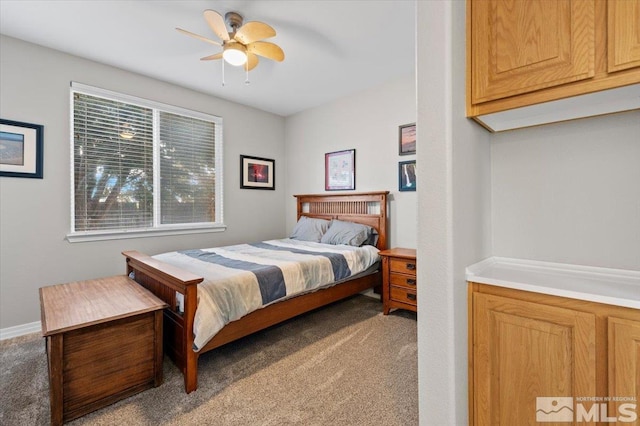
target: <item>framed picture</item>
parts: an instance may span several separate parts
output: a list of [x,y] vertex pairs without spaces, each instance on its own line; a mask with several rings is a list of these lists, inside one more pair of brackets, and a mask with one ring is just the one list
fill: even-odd
[[411,123],[413,124],[408,124],[399,126],[399,155],[410,155],[416,153],[416,123]]
[[43,126],[39,125],[2,119],[0,119],[0,176],[13,177],[34,178],[43,179]]
[[416,191],[416,160],[409,161],[399,162],[399,191]]
[[240,155],[240,162],[241,176],[240,189],[252,189],[275,190],[275,160],[271,159]]
[[327,153],[325,155],[325,191],[342,190],[355,190],[355,149]]

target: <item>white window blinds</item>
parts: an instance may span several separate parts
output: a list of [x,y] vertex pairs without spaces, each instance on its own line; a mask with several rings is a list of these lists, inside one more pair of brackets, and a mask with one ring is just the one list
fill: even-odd
[[77,231],[142,228],[151,227],[153,223],[153,131],[152,127],[153,117],[151,109],[126,104],[121,102],[75,93],[74,98],[74,153],[75,225]]
[[168,224],[213,222],[215,217],[215,127],[214,123],[169,113],[160,112],[160,151],[161,223]]
[[187,226],[221,224],[221,122],[219,118],[184,110],[147,101],[127,102],[131,97],[120,95],[125,100],[102,95],[103,90],[97,95],[72,88],[73,200],[72,233],[121,232],[140,230],[168,229]]

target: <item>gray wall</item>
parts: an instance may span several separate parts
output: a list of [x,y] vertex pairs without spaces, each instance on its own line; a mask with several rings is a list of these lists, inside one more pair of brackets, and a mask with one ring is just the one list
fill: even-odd
[[[134,249],[151,254],[191,247],[204,247],[280,237],[285,236],[284,193],[284,118],[118,69],[3,36],[0,40],[0,114],[2,118],[44,125],[44,180],[0,177],[0,329],[34,322],[40,320],[38,288],[47,285],[123,273],[125,266],[121,251]],[[70,230],[70,141],[69,92],[70,80],[102,88],[220,116],[224,119],[224,200],[225,222],[228,227],[226,232],[78,243],[70,244],[63,239]],[[276,159],[276,191],[239,190],[239,157],[240,153]]]
[[287,117],[286,126],[287,229],[292,229],[296,221],[295,199],[291,195],[301,193],[324,193],[324,153],[356,148],[356,192],[390,190],[389,221],[389,247],[398,246],[416,248],[416,192],[398,192],[398,161],[416,160],[416,155],[399,156],[398,135],[400,125],[415,122],[416,110],[415,76],[411,75],[333,102]]
[[492,177],[493,255],[603,267],[640,270],[640,110],[623,113],[496,134],[492,136]]
[[418,28],[417,40],[418,134],[422,149],[418,151],[418,162],[422,171],[418,178],[418,285],[423,291],[418,299],[418,352],[420,425],[462,425],[468,423],[467,396],[467,296],[464,268],[491,255],[491,154],[489,133],[465,117],[465,2],[418,2],[417,10]]

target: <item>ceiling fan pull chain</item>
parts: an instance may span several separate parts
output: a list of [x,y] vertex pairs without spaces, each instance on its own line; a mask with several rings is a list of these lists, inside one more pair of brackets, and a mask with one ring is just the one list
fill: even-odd
[[247,64],[245,66],[246,74],[245,85],[249,85],[250,83],[249,78],[248,61]]
[[225,67],[224,65],[225,61],[223,60],[221,61],[222,65],[222,85],[224,88],[225,84]]

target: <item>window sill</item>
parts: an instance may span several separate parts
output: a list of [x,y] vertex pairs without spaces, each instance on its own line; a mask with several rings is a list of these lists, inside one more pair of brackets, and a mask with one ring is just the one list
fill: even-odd
[[193,234],[220,232],[226,231],[226,225],[222,224],[214,225],[200,225],[179,227],[148,229],[141,229],[122,231],[92,231],[72,233],[67,234],[65,238],[68,242],[72,243],[96,241],[113,240],[137,238]]

